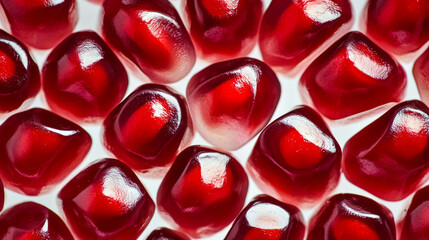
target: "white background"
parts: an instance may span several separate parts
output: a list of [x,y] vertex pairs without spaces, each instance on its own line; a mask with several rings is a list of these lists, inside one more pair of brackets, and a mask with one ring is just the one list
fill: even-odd
[[[26,201],[32,201],[40,203],[59,213],[56,201],[58,192],[64,184],[93,161],[99,159],[106,157],[113,157],[102,147],[101,136],[101,130],[99,126],[89,125],[82,126],[91,134],[93,141],[93,145],[88,155],[79,167],[72,172],[69,177],[54,189],[51,193],[35,197],[24,196],[13,192],[6,189],[6,193],[5,209],[18,203]],[[299,75],[294,78],[289,78],[278,74],[282,88],[282,93],[279,104],[271,120],[271,121],[288,112],[297,105],[302,104],[297,90]],[[75,31],[86,30],[90,29],[100,33],[100,27],[101,6],[84,0],[77,0],[79,11],[79,20]],[[404,210],[408,205],[411,197],[399,202],[388,202],[381,200],[362,190],[352,185],[342,176],[339,186],[334,193],[355,193],[367,196],[374,199],[388,207],[394,214],[396,220],[398,220]],[[334,125],[330,124],[332,132],[341,146],[353,135],[380,115],[381,113],[351,124],[343,125]],[[417,55],[412,58],[405,61],[399,60],[406,70],[408,81],[406,99],[414,99],[419,98],[413,76],[411,71],[413,62]],[[171,86],[184,95],[187,83],[190,77],[204,67],[209,63],[198,60],[191,73],[186,78]],[[160,227],[171,227],[156,212],[154,217],[139,239],[145,239],[153,229]],[[358,30],[363,8],[366,1],[360,0],[351,0],[353,6],[354,18],[354,22],[352,30]],[[244,166],[257,137],[255,137],[247,145],[232,153]],[[140,178],[146,188],[155,202],[157,190],[160,183],[161,179],[154,179]],[[127,95],[131,92],[138,86],[144,83],[141,76],[137,76],[128,70],[130,81]],[[41,68],[46,57],[49,51],[32,50],[33,55],[40,68]],[[261,193],[251,180],[246,203],[257,195]],[[32,106],[48,108],[43,98],[43,94],[40,92]],[[204,239],[218,240],[223,239],[230,227],[229,225],[222,231],[210,237]],[[192,144],[211,146],[196,133]],[[303,211],[306,223],[318,207],[312,209]],[[259,51],[256,46],[250,56],[261,59]],[[178,9],[181,0],[170,0]],[[264,4],[264,8],[268,8],[269,0],[265,0]],[[183,12],[179,13],[183,16]]]

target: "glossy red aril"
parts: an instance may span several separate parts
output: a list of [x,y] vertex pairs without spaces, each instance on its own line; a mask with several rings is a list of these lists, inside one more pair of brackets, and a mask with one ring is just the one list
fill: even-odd
[[77,5],[75,0],[63,0],[59,1],[51,0],[0,0],[0,2],[10,26],[10,29],[13,35],[18,38],[31,47],[42,49],[48,49],[53,47],[59,43],[64,38],[72,32],[78,20],[78,12]]
[[187,148],[178,155],[174,163],[163,180],[159,188],[157,198],[157,203],[158,209],[163,216],[182,231],[194,238],[198,238],[210,235],[219,231],[231,223],[243,207],[248,188],[248,181],[247,176],[243,168],[237,160],[225,153],[215,150],[198,146],[192,146]]
[[59,216],[47,208],[39,204],[32,202],[26,202],[17,205],[6,210],[0,215],[0,238],[3,239],[26,240],[44,240],[48,239],[57,240],[72,240],[74,239],[69,230]]
[[285,72],[294,73],[299,70],[301,65],[311,60],[321,52],[321,46],[328,47],[333,40],[338,38],[350,29],[352,22],[352,10],[349,0],[273,0],[264,15],[261,25],[259,39],[259,44],[264,62],[280,71]]
[[281,90],[279,81],[274,72],[265,64],[258,60],[250,58],[242,58],[238,59],[216,63],[204,69],[192,77],[187,87],[186,93],[194,123],[199,132],[207,141],[216,146],[226,149],[233,150],[238,148],[245,144],[253,137],[267,124],[273,113],[279,100]]
[[179,232],[166,228],[161,228],[153,231],[146,239],[147,240],[190,240],[187,236]]
[[102,27],[103,33],[107,41],[140,68],[140,70],[150,78],[153,82],[168,83],[175,82],[186,76],[192,68],[196,59],[194,47],[185,27],[182,22],[179,15],[171,3],[167,0],[105,0],[103,5],[104,13]]
[[421,100],[427,105],[429,105],[429,47],[416,61],[413,67],[413,73],[418,89]]
[[341,119],[347,117],[370,110],[387,103],[401,101],[403,97],[407,82],[405,72],[398,62],[376,45],[360,32],[350,32],[344,36],[323,53],[309,66],[300,79],[300,90],[303,100],[313,106],[326,117],[333,120]]
[[351,194],[339,194],[332,197],[327,201],[323,205],[310,220],[307,240],[396,240],[395,223],[391,212],[385,207],[371,199],[362,196]]
[[242,57],[250,53],[256,43],[256,38],[262,14],[263,8],[261,0],[186,0],[186,12],[190,25],[190,33],[198,51],[203,58],[214,60],[220,60],[229,58]]
[[3,183],[1,179],[0,180],[0,211],[2,210],[4,205],[5,195]]
[[365,16],[362,21],[362,24],[365,29],[368,36],[372,39],[384,49],[389,52],[400,55],[412,52],[417,50],[429,40],[429,2],[420,0],[369,0],[365,10]]
[[38,67],[32,58],[26,47],[18,40],[2,30],[0,30],[0,113],[9,112],[18,108],[28,99],[32,98],[40,91],[40,76]]
[[60,207],[64,213],[71,228],[75,235],[82,239],[137,239],[149,223],[155,211],[155,204],[138,178],[129,167],[117,160],[113,159],[102,159],[88,167],[76,176],[67,184],[63,188],[58,195]]
[[344,148],[343,161],[343,171],[347,179],[354,184],[380,198],[391,201],[395,201],[403,199],[416,190],[428,179],[429,165],[429,108],[420,101],[415,100],[401,103],[392,108],[379,118],[349,139]]
[[119,60],[110,49],[107,45],[95,32],[88,31],[74,33],[64,40],[51,52],[46,61],[42,73],[43,83],[43,87],[48,104],[53,111],[73,120],[78,121],[92,122],[102,120],[121,100],[125,94],[128,84],[127,72]]
[[337,186],[340,176],[341,154],[341,148],[333,136],[325,123],[318,113],[306,106],[301,106],[282,116],[269,125],[262,131],[248,160],[247,165],[250,174],[258,186],[265,192],[282,200],[282,201],[305,207],[311,206],[317,203],[333,190]]
[[417,191],[415,194],[410,205],[406,211],[406,214],[400,225],[402,226],[402,231],[399,240],[413,240],[417,239],[422,240],[429,240],[429,220],[428,216],[429,210],[429,185]]
[[116,157],[134,169],[141,172],[156,176],[166,172],[167,168],[171,165],[178,152],[190,143],[193,135],[192,124],[189,115],[185,99],[180,95],[168,87],[155,84],[145,84],[138,88],[132,93],[108,115],[104,122],[104,144],[108,150],[112,152]]
[[28,195],[36,195],[47,192],[53,187],[64,179],[84,158],[90,149],[92,141],[90,135],[78,125],[44,109],[34,108],[14,115],[8,118],[0,127],[0,170],[0,177],[3,181],[6,187],[14,191]]
[[267,195],[258,195],[253,201],[248,204],[236,219],[225,239],[226,240],[280,240],[284,239],[293,240],[300,240],[304,239],[305,231],[304,219],[299,209],[292,205],[281,202]]

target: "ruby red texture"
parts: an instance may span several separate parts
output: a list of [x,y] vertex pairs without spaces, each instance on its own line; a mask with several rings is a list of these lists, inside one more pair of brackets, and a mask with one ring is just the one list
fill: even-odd
[[163,180],[158,190],[157,199],[157,204],[158,210],[163,217],[181,231],[194,238],[199,238],[211,235],[221,230],[231,223],[237,216],[240,212],[244,204],[248,188],[248,179],[245,171],[238,161],[226,153],[216,150],[199,146],[191,146],[182,151],[178,156]]
[[48,192],[59,183],[73,170],[80,164],[87,154],[91,146],[92,142],[90,135],[82,128],[76,124],[44,109],[34,108],[29,110],[18,113],[8,118],[0,127],[0,177],[7,188],[22,194],[31,195],[36,195]]
[[327,195],[333,191],[338,184],[340,175],[341,159],[341,149],[328,127],[319,114],[308,106],[299,106],[290,112],[282,116],[275,120],[263,130],[258,139],[247,162],[247,167],[252,178],[260,188],[264,192],[284,201],[302,207],[311,207],[323,200]]
[[104,36],[108,43],[110,44],[136,65],[145,74],[154,82],[163,83],[170,83],[178,81],[187,75],[192,68],[196,60],[195,49],[186,29],[179,15],[172,4],[167,0],[105,0],[103,5],[102,30]]
[[293,240],[304,240],[305,228],[303,216],[300,210],[294,206],[277,200],[267,195],[260,195],[256,197],[247,205],[236,219],[230,230],[224,240],[280,240],[284,239]]
[[350,182],[380,198],[391,201],[397,201],[403,199],[415,191],[429,179],[429,143],[429,108],[423,103],[417,100],[413,100],[397,104],[380,117],[360,131],[348,140],[344,147],[343,158],[343,171],[346,177]]
[[76,176],[62,188],[58,195],[59,204],[65,216],[72,231],[80,239],[126,239],[128,240],[137,239],[149,223],[155,211],[155,204],[138,178],[132,170],[123,163],[115,159],[102,159],[90,165]]
[[369,40],[366,36],[359,32],[350,32],[344,36],[324,52],[309,66],[302,76],[299,83],[299,88],[304,102],[313,106],[328,119],[335,120],[346,118],[375,108],[388,103],[395,102],[399,102],[403,99],[407,82],[406,76],[403,68],[398,62],[382,49]]
[[171,164],[178,153],[189,144],[193,136],[193,131],[191,119],[189,115],[185,98],[168,87],[156,84],[146,84],[139,87],[133,92],[110,113],[104,122],[104,146],[119,159],[135,170],[153,176],[159,176],[165,174]]
[[264,63],[256,59],[250,58],[240,58],[232,60],[216,63],[209,66],[199,72],[192,77],[187,87],[186,93],[191,113],[196,128],[199,132],[207,141],[215,146],[229,150],[233,150],[237,149],[246,143],[260,131],[269,121],[278,103],[281,91],[280,83],[275,73]]

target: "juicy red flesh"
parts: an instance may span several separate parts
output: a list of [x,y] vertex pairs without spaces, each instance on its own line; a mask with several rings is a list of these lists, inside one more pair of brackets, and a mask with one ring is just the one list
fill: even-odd
[[309,230],[307,240],[392,240],[396,239],[395,223],[391,212],[386,208],[373,200],[362,196],[351,194],[339,194],[330,198],[312,218],[309,224]]
[[4,11],[13,35],[31,47],[42,49],[48,49],[53,47],[73,31],[78,19],[78,10],[75,0],[63,0],[59,1],[51,0],[33,0],[29,1],[25,0],[0,0],[0,3]]
[[365,17],[362,22],[363,27],[366,28],[366,32],[371,39],[388,52],[399,55],[406,54],[417,50],[425,44],[429,39],[429,1],[413,0],[369,0],[365,10]]
[[179,232],[166,228],[161,228],[153,231],[146,239],[147,240],[190,240],[187,236]]
[[74,234],[82,239],[137,239],[149,223],[155,211],[155,204],[138,178],[129,167],[117,160],[113,159],[102,159],[88,167],[71,180],[68,184],[63,187],[58,196],[60,205]]
[[187,87],[187,98],[189,101],[190,110],[196,127],[200,133],[207,141],[216,146],[231,150],[237,149],[246,143],[253,137],[267,124],[273,113],[279,100],[281,90],[279,81],[274,72],[265,64],[258,60],[250,58],[241,58],[239,59],[216,63],[204,69],[192,77]]
[[5,198],[4,186],[2,181],[0,178],[0,212],[3,209]]
[[333,190],[337,186],[340,176],[341,154],[341,148],[333,136],[325,123],[318,113],[306,106],[301,106],[277,119],[263,130],[256,143],[247,163],[248,170],[253,179],[260,188],[265,192],[282,200],[282,201],[305,207],[311,206],[317,203]]
[[333,120],[340,119],[364,112],[390,102],[399,102],[403,98],[406,85],[406,76],[402,67],[393,58],[372,42],[365,36],[358,32],[350,32],[344,36],[323,53],[309,66],[300,79],[300,90],[303,101],[313,106],[326,117]]
[[74,239],[69,230],[59,216],[47,208],[39,204],[32,202],[24,202],[4,211],[0,216],[0,238],[3,239],[26,240],[44,240],[48,239],[57,240],[72,240]]
[[35,108],[14,115],[8,118],[0,127],[0,173],[0,177],[3,181],[6,187],[14,191],[28,195],[36,195],[47,192],[53,187],[60,182],[84,159],[90,148],[92,143],[90,135],[83,129],[79,126],[55,114],[43,109]]
[[400,240],[412,240],[416,239],[423,240],[429,240],[429,220],[428,216],[429,210],[429,187],[425,187],[417,191],[415,194],[410,205],[406,211],[407,211],[402,223],[402,230]]
[[17,39],[0,29],[0,113],[9,112],[18,108],[28,99],[33,97],[40,91],[40,76],[38,67],[32,58],[26,47]]
[[102,28],[105,39],[120,52],[138,66],[138,68],[154,82],[167,83],[175,82],[186,76],[192,68],[196,59],[194,47],[185,27],[182,22],[179,15],[171,3],[167,0],[106,0],[103,5],[104,12]]
[[103,40],[94,32],[89,31],[73,33],[64,40],[51,52],[46,61],[42,73],[43,83],[43,87],[48,104],[53,111],[67,118],[77,121],[82,121],[89,122],[102,120],[121,100],[125,94],[128,84],[128,78],[126,70],[118,59]]
[[352,10],[349,0],[273,0],[264,15],[261,25],[259,39],[259,44],[264,61],[274,68],[280,71],[294,73],[300,63],[304,64],[316,56],[320,51],[321,46],[329,46],[328,44],[339,37],[350,29],[352,21]]
[[260,195],[247,205],[236,219],[225,239],[226,240],[280,240],[284,239],[293,240],[304,240],[305,228],[303,216],[298,208],[292,205],[281,202],[267,195]]
[[413,73],[418,89],[421,100],[427,105],[429,105],[429,47],[416,61],[413,67]]
[[210,149],[198,146],[191,146],[181,152],[178,156],[159,187],[157,198],[157,203],[158,209],[163,216],[182,231],[194,238],[204,237],[210,235],[219,231],[231,223],[243,207],[248,188],[248,181],[247,176],[243,168],[237,160],[225,153]]
[[393,201],[401,200],[418,189],[421,185],[425,183],[429,176],[429,162],[427,157],[429,153],[429,108],[420,101],[415,100],[401,103],[393,107],[379,118],[359,132],[354,136],[345,144],[343,158],[343,171],[346,177],[350,182],[382,199]]
[[146,84],[138,88],[132,93],[108,115],[104,122],[104,144],[108,150],[112,152],[115,156],[135,170],[146,173],[150,175],[159,175],[166,172],[167,168],[171,165],[178,152],[190,143],[193,135],[192,124],[189,115],[185,99],[168,87],[154,84]]
[[186,0],[186,13],[190,23],[190,33],[198,51],[203,58],[219,61],[224,59],[247,56],[256,44],[256,37],[262,15],[262,0]]

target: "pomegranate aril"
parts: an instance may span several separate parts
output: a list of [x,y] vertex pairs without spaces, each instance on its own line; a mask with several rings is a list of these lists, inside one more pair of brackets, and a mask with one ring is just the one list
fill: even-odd
[[198,146],[191,146],[182,151],[177,157],[175,161],[163,180],[158,190],[157,199],[157,203],[158,209],[163,216],[182,231],[194,238],[198,238],[208,236],[221,230],[233,221],[243,207],[248,188],[248,178],[243,168],[236,159],[225,153],[215,150]]
[[429,47],[416,61],[413,67],[413,73],[421,100],[427,105],[429,104]]
[[301,66],[316,56],[321,51],[320,47],[325,46],[335,38],[339,37],[350,29],[352,22],[352,10],[349,0],[273,0],[264,15],[261,25],[259,39],[259,44],[264,61],[277,70],[293,74],[301,68]]
[[78,12],[76,0],[64,0],[60,1],[50,0],[0,0],[1,5],[4,11],[9,24],[12,34],[31,47],[42,49],[48,49],[53,47],[59,43],[64,38],[72,32],[78,20]]
[[242,58],[238,59],[216,63],[204,69],[192,77],[187,87],[186,93],[194,123],[201,135],[209,142],[214,145],[225,149],[232,150],[239,148],[246,143],[253,137],[267,124],[273,113],[279,100],[281,90],[279,81],[274,72],[265,64],[258,60],[250,58]]
[[138,178],[132,170],[123,163],[115,159],[103,159],[92,164],[76,176],[62,188],[58,195],[60,207],[64,213],[71,228],[75,235],[83,239],[137,239],[149,223],[155,211],[155,204]]
[[406,211],[406,215],[400,224],[399,223],[401,234],[399,240],[413,240],[417,239],[422,240],[429,240],[429,221],[428,217],[429,209],[429,185],[417,191],[413,198],[411,203]]
[[367,111],[388,103],[401,101],[404,95],[407,81],[405,73],[402,67],[398,62],[376,45],[360,32],[350,32],[344,36],[324,52],[309,66],[300,79],[300,91],[304,102],[308,103],[315,107],[318,111],[326,117],[333,120],[341,119]]
[[74,123],[44,109],[35,108],[22,112],[18,113],[8,118],[0,127],[0,176],[6,187],[14,191],[28,195],[36,195],[47,192],[53,187],[64,179],[84,158],[90,149],[92,142],[90,135],[82,128]]
[[282,116],[269,125],[262,131],[248,160],[247,165],[250,174],[255,182],[263,191],[280,199],[285,202],[293,203],[302,207],[308,207],[316,204],[328,194],[337,186],[340,176],[341,154],[341,148],[333,136],[325,123],[318,113],[306,106],[301,106]]
[[147,240],[190,240],[187,236],[179,232],[166,228],[161,228],[153,231],[146,239]]
[[385,207],[371,199],[362,196],[351,194],[338,194],[327,200],[321,208],[311,219],[309,225],[309,230],[307,240],[392,240],[396,239],[395,223],[391,212]]
[[4,186],[2,181],[0,178],[0,212],[3,209],[5,198]]
[[164,174],[173,161],[179,151],[190,143],[193,135],[192,124],[188,111],[185,99],[180,95],[168,87],[155,84],[146,84],[139,87],[132,93],[110,113],[104,122],[104,144],[108,150],[112,152],[118,159],[124,162],[132,168],[148,175],[157,176]]
[[283,239],[294,240],[300,240],[304,239],[305,231],[304,219],[299,209],[292,205],[281,202],[267,195],[259,195],[247,205],[236,219],[225,239],[226,240],[279,240]]
[[252,50],[256,43],[256,37],[261,19],[263,6],[261,0],[186,0],[186,12],[190,25],[190,33],[198,51],[202,57],[208,59],[216,61],[245,56]]
[[94,32],[89,31],[75,33],[71,35],[64,40],[51,52],[46,61],[42,70],[43,88],[48,104],[53,111],[67,118],[81,122],[94,122],[102,120],[121,100],[125,94],[128,84],[128,78],[126,70],[118,59],[103,40]]
[[362,21],[362,25],[366,30],[366,32],[371,39],[378,44],[385,50],[394,54],[401,55],[416,51],[426,43],[429,39],[429,1],[413,0],[369,0],[365,10],[365,16]]
[[192,68],[196,60],[195,52],[193,44],[179,15],[171,3],[167,0],[136,0],[132,1],[124,0],[105,0],[103,6],[104,13],[103,18],[102,29],[104,36],[107,41],[135,64],[145,74],[154,82],[167,83],[175,82],[186,76]]
[[69,230],[59,216],[47,208],[39,204],[32,202],[25,202],[5,210],[0,216],[0,239],[27,240],[43,240],[47,239],[58,240],[72,240],[74,239]]
[[428,179],[429,163],[427,156],[429,151],[429,108],[420,101],[415,100],[401,103],[393,107],[379,118],[348,140],[344,147],[343,162],[343,171],[347,179],[354,184],[380,198],[391,201],[396,201],[401,200],[419,188]]
[[26,47],[17,39],[0,29],[0,113],[9,112],[18,108],[27,100],[34,97],[40,91],[40,76],[38,67],[32,58]]

